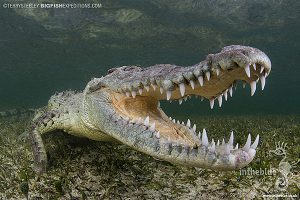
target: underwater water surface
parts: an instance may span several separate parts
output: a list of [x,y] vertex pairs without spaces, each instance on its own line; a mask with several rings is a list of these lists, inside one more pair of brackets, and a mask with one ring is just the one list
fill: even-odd
[[[272,70],[267,79],[265,90],[261,91],[259,83],[254,97],[250,97],[250,87],[243,88],[240,82],[232,97],[219,108],[215,102],[215,107],[212,111],[207,100],[192,99],[179,106],[177,102],[162,102],[162,106],[168,115],[184,121],[189,118],[201,128],[207,127],[209,137],[228,138],[231,130],[235,132],[236,142],[244,144],[248,133],[261,136],[258,152],[249,169],[278,169],[283,157],[273,152],[280,142],[287,145],[287,163],[294,164],[288,173],[289,186],[280,191],[277,186],[281,179],[280,172],[273,176],[265,175],[241,175],[239,171],[226,173],[174,165],[151,157],[133,150],[125,145],[118,145],[78,138],[59,132],[44,136],[45,144],[49,155],[49,172],[39,177],[35,176],[33,169],[33,157],[26,133],[32,114],[27,114],[0,118],[0,199],[174,199],[262,199],[263,195],[280,194],[292,194],[299,198],[300,190],[300,108],[299,104],[300,98],[300,0],[294,0],[151,0],[106,0],[89,2],[101,4],[101,8],[89,9],[22,9],[4,8],[3,4],[13,2],[0,0],[0,111],[23,108],[38,108],[46,105],[51,95],[66,90],[83,90],[87,82],[94,77],[104,76],[110,68],[125,65],[138,65],[144,67],[162,63],[190,66],[204,60],[207,54],[219,52],[221,48],[228,45],[237,44],[255,47],[263,51],[269,56],[272,63]],[[38,0],[22,0],[21,3],[46,3]],[[81,3],[77,0],[67,0],[63,3]],[[55,0],[48,0],[47,3],[55,3]]]

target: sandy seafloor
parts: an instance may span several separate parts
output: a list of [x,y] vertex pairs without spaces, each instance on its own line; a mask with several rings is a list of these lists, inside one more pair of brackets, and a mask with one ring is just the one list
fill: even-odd
[[[268,198],[264,195],[293,195],[289,199],[299,199],[300,187],[300,164],[294,164],[300,160],[300,116],[276,115],[259,116],[253,115],[251,116],[196,116],[192,118],[197,124],[207,128],[209,137],[222,139],[223,136],[229,138],[229,130],[234,129],[236,142],[244,144],[249,131],[253,136],[260,133],[261,139],[256,157],[246,170],[270,170],[271,168],[288,170],[289,165],[283,165],[282,169],[279,164],[283,157],[269,151],[276,149],[276,142],[286,143],[286,162],[293,166],[287,173],[288,187],[276,187],[280,182],[281,175],[278,171],[272,175],[254,175],[249,172],[245,175],[241,175],[241,171],[229,172],[216,172],[208,170],[178,166],[162,161],[157,160],[121,144],[97,142],[86,139],[74,137],[61,132],[45,135],[44,139],[49,156],[49,166],[48,172],[40,177],[35,176],[33,170],[33,156],[31,150],[30,143],[26,137],[19,137],[25,131],[30,118],[29,116],[21,116],[0,119],[0,199],[130,199],[258,199]],[[277,199],[273,197],[267,199]]]

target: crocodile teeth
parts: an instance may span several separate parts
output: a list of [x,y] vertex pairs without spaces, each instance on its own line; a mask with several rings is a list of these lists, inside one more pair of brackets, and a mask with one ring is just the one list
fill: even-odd
[[174,123],[176,123],[176,120],[174,119],[171,121]]
[[160,87],[160,93],[163,94],[163,90],[164,91],[162,87]]
[[130,92],[126,92],[126,96],[129,97],[130,97]]
[[258,134],[255,140],[251,146],[252,149],[256,149],[258,145],[259,140],[259,136]]
[[233,91],[232,87],[233,89],[232,85],[229,89],[229,93],[232,98],[233,95]]
[[184,83],[180,83],[179,86],[180,92],[182,97],[183,95],[184,97],[185,91],[185,84]]
[[253,67],[256,72],[256,64],[254,62]]
[[227,101],[228,93],[227,95],[228,89],[226,89],[223,93],[225,101]]
[[208,70],[205,74],[208,81],[210,80],[210,72]]
[[150,128],[150,131],[154,132],[155,130],[155,123],[154,121]]
[[152,87],[154,91],[156,90],[157,86],[155,84],[151,84]]
[[220,145],[220,141],[218,139],[217,144],[218,147]]
[[144,125],[148,127],[149,125],[149,116],[147,116],[144,121]]
[[199,131],[198,134],[198,138],[201,139],[201,131]]
[[180,124],[184,125],[186,124],[182,121],[182,123]]
[[190,128],[191,124],[190,119],[188,119],[187,122],[186,126]]
[[233,145],[234,137],[233,131],[231,131],[230,140],[229,138],[228,144],[230,144],[232,146]]
[[219,107],[223,106],[222,105],[222,95],[219,95],[218,98]]
[[210,99],[210,108],[213,109],[214,105],[214,99]]
[[216,75],[219,76],[220,72],[220,70],[218,69],[216,69]]
[[264,67],[262,66],[261,65],[260,73],[262,73],[264,71]]
[[243,148],[244,151],[248,152],[250,148],[251,142],[251,136],[249,133],[245,146]]
[[190,80],[190,85],[193,90],[195,89],[195,82],[192,80]]
[[235,147],[235,150],[237,150],[239,146],[238,142]]
[[182,104],[183,100],[184,99],[180,99],[178,100],[180,105]]
[[253,96],[256,90],[256,81],[252,81],[250,84],[251,90],[251,96]]
[[223,137],[222,141],[222,145],[225,145],[225,141]]
[[168,91],[166,92],[167,98],[167,100],[171,100],[170,99],[172,95],[172,91]]
[[194,132],[196,132],[196,124],[194,124],[192,129],[193,129]]
[[144,88],[145,88],[148,93],[150,89],[150,87],[149,86],[144,86]]
[[246,87],[246,83],[247,82],[243,81],[242,86],[244,89]]
[[207,133],[204,127],[202,135],[202,145],[207,146],[208,146],[209,142],[208,144],[208,141]]
[[250,78],[250,66],[248,65],[244,68],[246,73],[249,78]]
[[198,79],[198,83],[199,81],[200,86],[203,86],[203,76],[199,76]]
[[133,98],[137,97],[136,96],[136,91],[132,91],[131,93]]
[[263,89],[264,91],[265,84],[265,80],[266,80],[264,75],[263,74],[260,78],[262,91]]
[[144,91],[140,88],[139,87],[138,91],[140,95],[142,95],[142,91]]
[[210,152],[215,152],[215,143],[213,139],[212,140],[210,150]]

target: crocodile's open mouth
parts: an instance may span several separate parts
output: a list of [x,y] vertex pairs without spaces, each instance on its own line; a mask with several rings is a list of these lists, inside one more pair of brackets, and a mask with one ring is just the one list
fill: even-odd
[[[200,75],[197,79],[184,82],[179,84],[172,90],[167,91],[157,85],[151,84],[151,86],[140,88],[137,92],[133,91],[122,94],[118,93],[113,93],[113,105],[118,114],[124,119],[133,124],[143,124],[147,128],[153,132],[153,136],[171,142],[195,147],[199,146],[201,142],[206,142],[206,138],[201,137],[201,131],[197,131],[196,124],[193,125],[189,119],[185,122],[181,122],[172,118],[167,116],[160,107],[160,100],[178,100],[179,104],[193,96],[200,99],[208,99],[210,103],[210,107],[213,108],[216,100],[221,108],[223,100],[227,101],[228,97],[232,95],[234,86],[238,80],[243,81],[243,84],[249,83],[251,90],[251,96],[255,93],[258,80],[260,79],[262,91],[264,88],[266,78],[269,72],[269,69],[257,63],[254,63],[244,68],[237,65],[225,70],[220,69],[218,72],[207,72],[204,77]],[[203,137],[207,137],[206,133]]]
[[[250,134],[243,148],[238,148],[238,144],[234,144],[232,132],[227,143],[213,140],[209,141],[206,130],[198,127],[192,123],[188,118],[186,122],[181,122],[165,114],[160,106],[160,100],[178,100],[180,105],[184,99],[185,100],[192,96],[209,100],[211,109],[217,100],[219,106],[231,96],[232,96],[233,88],[237,81],[250,84],[251,92],[251,96],[255,94],[257,82],[261,81],[261,88],[264,89],[267,77],[271,70],[271,63],[268,57],[261,51],[254,48],[234,45],[223,48],[220,53],[208,55],[205,61],[190,67],[181,67],[173,65],[157,65],[144,69],[134,66],[125,66],[118,68],[112,69],[106,77],[106,81],[99,84],[91,85],[89,91],[94,91],[100,88],[107,88],[110,98],[110,105],[112,105],[114,118],[113,122],[108,123],[114,123],[121,135],[112,134],[113,137],[141,151],[151,155],[171,162],[182,163],[189,162],[191,166],[199,166],[204,167],[209,164],[211,168],[222,170],[228,170],[237,169],[246,165],[254,158],[256,148],[258,144],[259,137],[252,143]],[[203,156],[206,160],[204,163]]]

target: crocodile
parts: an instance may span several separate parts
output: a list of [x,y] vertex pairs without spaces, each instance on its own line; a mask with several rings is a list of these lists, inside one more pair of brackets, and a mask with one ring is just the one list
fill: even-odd
[[67,91],[54,94],[50,99],[47,106],[38,110],[33,118],[30,127],[30,135],[33,149],[36,173],[41,174],[47,171],[47,153],[42,139],[42,135],[60,130],[73,135],[99,141],[113,141],[121,143],[155,158],[179,165],[204,168],[219,171],[237,170],[249,164],[255,156],[259,140],[258,134],[252,144],[250,133],[243,147],[239,148],[238,144],[234,144],[234,135],[231,131],[228,142],[217,140],[209,140],[206,129],[197,130],[196,124],[192,125],[189,119],[185,122],[180,122],[166,115],[159,104],[163,100],[171,101],[177,100],[181,102],[191,96],[209,100],[212,109],[216,99],[221,107],[223,101],[232,95],[236,82],[241,81],[251,85],[251,97],[256,92],[256,83],[260,80],[262,89],[264,89],[267,78],[271,70],[271,62],[267,55],[259,49],[247,46],[233,45],[222,48],[220,52],[213,54],[208,54],[204,60],[194,65],[184,67],[171,64],[158,64],[144,68],[137,66],[123,66],[110,69],[104,77],[91,79],[82,92]]

